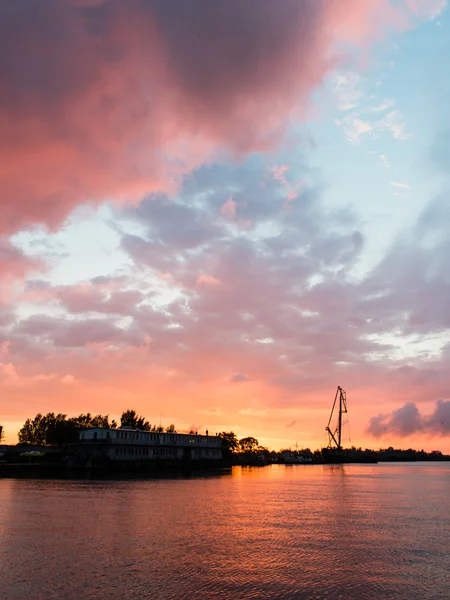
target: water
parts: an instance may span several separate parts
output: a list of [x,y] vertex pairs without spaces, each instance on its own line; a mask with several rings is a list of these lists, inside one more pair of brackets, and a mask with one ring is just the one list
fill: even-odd
[[65,600],[192,599],[278,599],[363,600],[368,599],[437,600],[450,598],[450,463],[417,464],[326,466],[275,466],[263,468],[236,468],[225,476],[110,482],[0,479],[0,600]]

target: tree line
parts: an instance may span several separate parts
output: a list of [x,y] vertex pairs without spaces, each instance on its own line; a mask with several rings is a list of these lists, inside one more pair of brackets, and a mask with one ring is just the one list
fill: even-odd
[[[244,464],[241,459],[250,458],[253,456],[263,456],[271,462],[283,462],[285,453],[309,459],[313,462],[321,462],[322,454],[322,450],[317,449],[313,451],[308,448],[303,448],[293,451],[287,449],[278,451],[272,451],[258,444],[258,440],[253,437],[249,437],[239,440],[233,432],[223,433],[219,434],[222,439],[222,442],[225,456],[233,460],[235,464]],[[369,458],[378,460],[380,462],[417,461],[446,461],[450,460],[450,455],[444,454],[438,450],[430,451],[409,449],[381,448],[377,450],[353,447],[347,448],[342,451],[345,456],[354,460],[363,462]]]
[[230,456],[237,454],[265,454],[270,452],[267,448],[260,445],[258,439],[251,436],[245,437],[239,440],[234,432],[222,432],[218,434],[222,441],[222,446],[224,453]]
[[[79,441],[79,431],[91,428],[109,428],[128,427],[145,431],[176,433],[176,427],[172,424],[165,428],[160,425],[152,425],[145,417],[141,416],[134,410],[128,409],[123,412],[120,418],[120,425],[114,420],[110,420],[109,415],[87,413],[69,417],[65,414],[50,412],[46,414],[38,413],[33,419],[28,418],[18,433],[18,440],[20,444],[25,444],[43,446],[62,446]],[[218,435],[222,440],[222,444],[225,454],[229,456],[238,454],[245,455],[268,453],[268,449],[259,445],[258,440],[251,436],[238,439],[234,432],[223,432]],[[191,429],[190,434],[197,433]]]
[[[62,446],[79,441],[79,431],[91,428],[107,428],[128,427],[145,431],[176,433],[175,425],[171,424],[165,428],[161,425],[152,425],[145,417],[141,416],[134,410],[128,409],[123,412],[120,418],[120,425],[114,420],[110,420],[108,415],[86,413],[71,417],[61,413],[57,414],[51,412],[44,415],[39,413],[32,419],[27,419],[18,433],[19,443],[42,446]],[[263,456],[277,463],[282,457],[284,450],[272,451],[261,445],[255,437],[250,436],[239,439],[234,432],[219,432],[225,457],[238,460],[258,456]],[[353,447],[342,450],[347,455],[357,459],[376,458],[379,462],[394,461],[406,461],[449,460],[450,456],[437,451],[427,452],[423,450],[386,448],[377,450]],[[312,451],[307,448],[296,451],[297,455],[314,460],[319,460],[321,456],[321,450]],[[0,424],[0,443],[4,438],[4,431]],[[190,434],[197,433],[191,429]]]
[[[18,433],[19,443],[46,446],[60,446],[78,441],[80,431],[91,428],[109,428],[114,429],[118,427],[118,423],[114,420],[110,420],[108,415],[86,413],[71,418],[62,413],[56,414],[52,412],[43,415],[39,413],[32,419],[27,419]],[[137,414],[136,410],[125,410],[120,417],[120,426],[147,431],[163,432],[164,428],[160,425],[151,425],[149,421]],[[173,424],[165,429],[169,432],[176,432]]]

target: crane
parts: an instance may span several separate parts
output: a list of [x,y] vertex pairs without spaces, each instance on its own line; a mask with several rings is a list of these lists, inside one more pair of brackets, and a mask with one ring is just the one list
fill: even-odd
[[[325,428],[328,434],[328,448],[340,451],[342,448],[341,442],[342,438],[342,415],[347,413],[346,392],[338,385],[328,425]],[[337,410],[337,404],[339,408],[337,424],[334,430],[331,429],[330,425],[332,421],[335,410]]]

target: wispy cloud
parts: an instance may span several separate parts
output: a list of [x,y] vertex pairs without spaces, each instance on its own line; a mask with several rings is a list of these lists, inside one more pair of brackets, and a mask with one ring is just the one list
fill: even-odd
[[344,133],[347,139],[352,143],[356,145],[360,144],[362,138],[366,136],[371,137],[375,137],[374,128],[369,122],[365,121],[354,115],[350,115],[342,119],[336,120],[335,122],[338,127],[342,127]]
[[367,107],[354,112],[341,119],[336,119],[335,122],[337,126],[342,128],[344,134],[349,141],[358,146],[364,138],[373,139],[379,137],[380,132],[387,132],[396,140],[406,140],[411,138],[412,134],[407,129],[406,119],[398,109],[389,112],[380,119],[374,121],[373,116],[382,112],[392,107],[393,103],[390,102],[373,107]]
[[412,134],[409,132],[407,130],[406,120],[399,110],[395,110],[388,113],[384,118],[380,120],[376,123],[375,128],[380,131],[385,131],[390,132],[393,138],[397,140],[405,140],[411,138]]
[[302,186],[304,182],[300,181],[293,185],[289,182],[286,176],[290,168],[286,165],[271,167],[270,171],[272,178],[277,181],[285,188],[286,192],[286,199],[283,205],[283,208],[290,208],[292,202],[300,195],[300,191]]
[[408,191],[411,187],[410,185],[402,182],[396,182],[392,181],[391,183],[390,181],[390,185],[394,187],[404,189],[408,189]]
[[448,4],[447,0],[407,0],[407,4],[411,11],[415,13],[421,17],[426,19],[433,20],[443,13],[446,8],[447,8]]
[[385,100],[378,104],[370,106],[365,107],[362,112],[367,113],[378,113],[386,111],[395,106],[395,101],[393,100]]
[[247,408],[245,409],[241,409],[238,411],[240,415],[245,416],[262,416],[266,415],[266,411],[258,409]]
[[196,284],[198,286],[211,286],[216,287],[221,285],[221,281],[216,278],[210,275],[204,274],[202,274],[197,277]]
[[338,111],[347,111],[355,108],[358,106],[359,102],[364,96],[364,92],[362,89],[362,79],[360,75],[354,72],[351,71],[347,72],[337,72],[333,77],[331,83],[332,92],[337,104]]
[[388,169],[390,168],[390,164],[387,158],[384,154],[379,154],[379,157],[378,155],[379,160],[377,164],[377,166]]
[[199,411],[202,414],[208,415],[214,417],[224,417],[226,414],[223,410],[221,406],[215,406],[211,407],[208,407]]

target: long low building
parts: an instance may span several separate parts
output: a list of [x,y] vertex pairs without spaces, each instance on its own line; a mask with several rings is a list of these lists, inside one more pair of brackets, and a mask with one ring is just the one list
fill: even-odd
[[81,431],[78,447],[79,458],[83,461],[106,459],[111,463],[136,462],[143,463],[149,461],[153,463],[162,461],[171,462],[192,462],[219,463],[222,459],[222,440],[218,435],[186,434],[174,432],[154,432],[122,427],[118,429],[94,428]]

